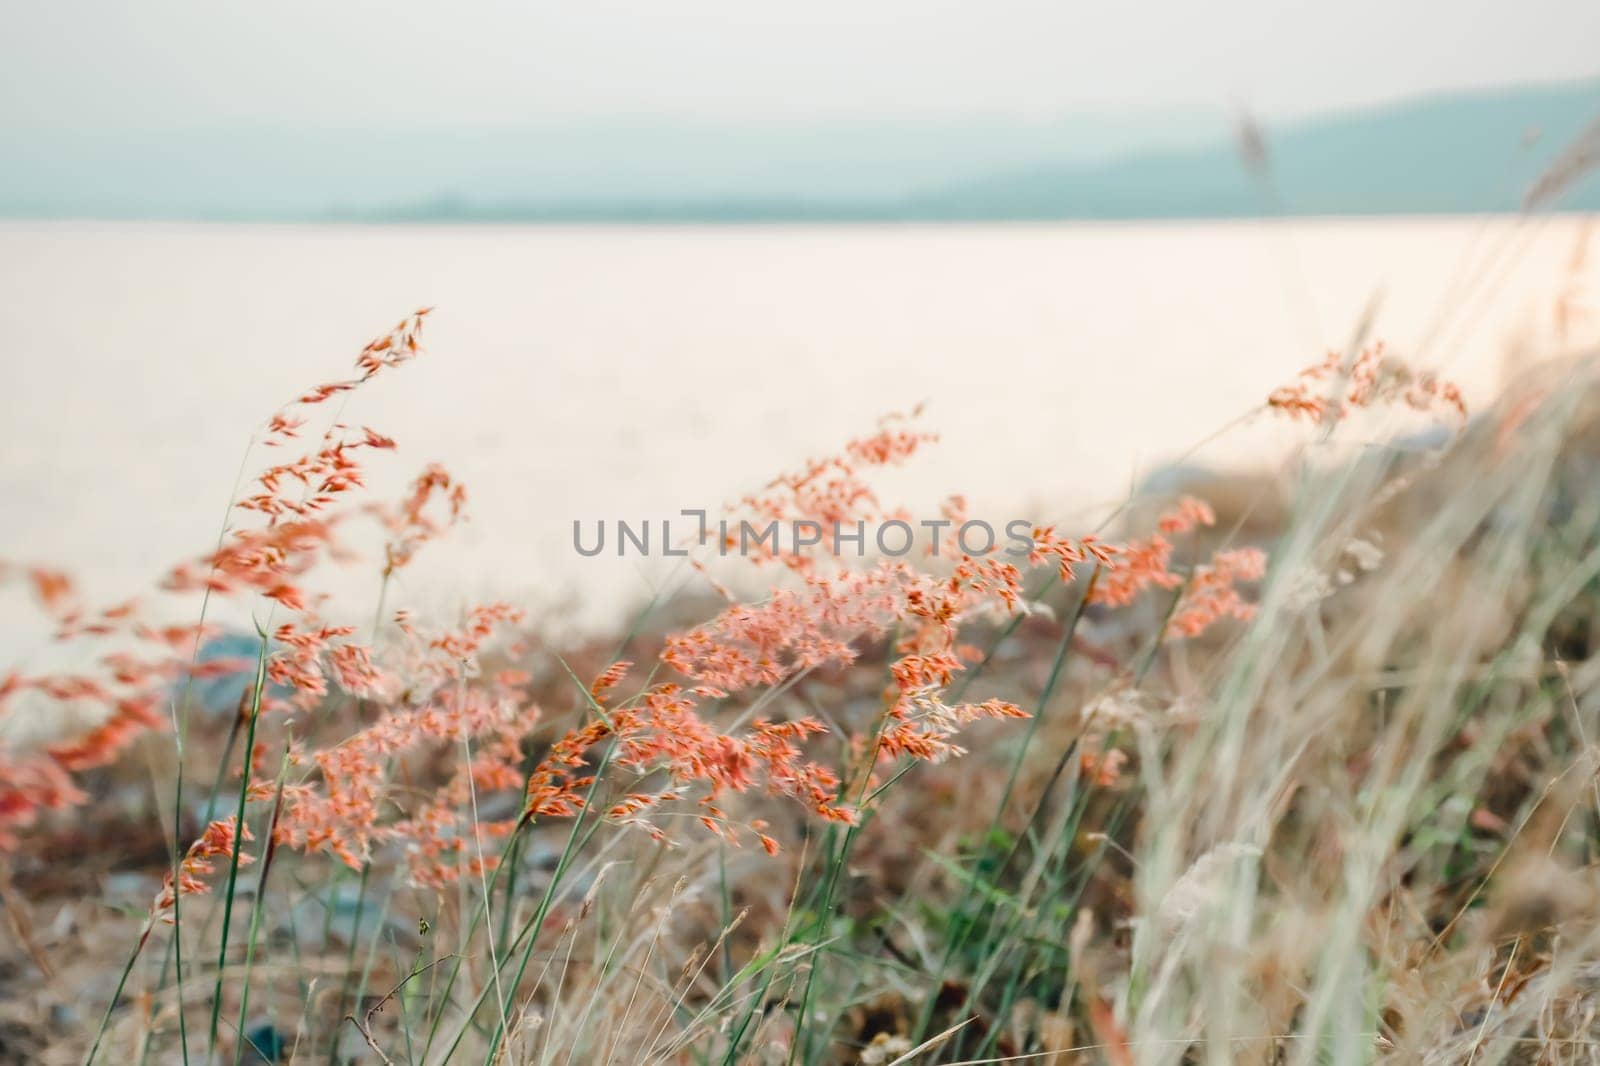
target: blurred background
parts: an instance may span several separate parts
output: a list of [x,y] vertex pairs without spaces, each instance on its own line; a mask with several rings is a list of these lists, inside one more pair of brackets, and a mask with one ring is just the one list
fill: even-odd
[[[1167,0],[1138,8],[1098,11],[1044,0],[774,4],[702,0],[670,5],[371,2],[204,7],[178,0],[131,5],[69,0],[14,14],[6,34],[0,115],[7,145],[0,204],[10,217],[319,220],[1125,219],[1254,216],[1270,206],[1294,215],[1512,211],[1535,174],[1594,116],[1600,11],[1574,0],[1521,4],[1355,1],[1332,5],[1233,0],[1201,9]],[[1233,132],[1247,113],[1267,127],[1282,203],[1268,205],[1237,164]],[[1596,207],[1594,186],[1570,206]]]
[[[1590,225],[1600,184],[1585,168],[1600,149],[1600,7],[1584,2],[1287,4],[1263,0],[1089,8],[1039,1],[762,4],[286,3],[253,6],[68,1],[13,10],[0,46],[0,348],[8,387],[0,393],[0,559],[66,566],[97,596],[124,597],[212,542],[257,427],[306,385],[343,376],[359,347],[413,307],[436,304],[424,360],[361,394],[344,415],[401,441],[391,492],[426,461],[445,461],[472,488],[474,524],[408,575],[404,598],[429,606],[510,593],[597,625],[671,576],[640,560],[579,559],[570,547],[573,520],[668,518],[684,507],[715,507],[919,402],[944,445],[898,486],[914,507],[965,491],[982,511],[1074,520],[1121,496],[1359,330],[1455,377],[1481,403],[1529,349],[1592,339]],[[1244,427],[1185,460],[1224,467],[1276,455],[1267,427]]]

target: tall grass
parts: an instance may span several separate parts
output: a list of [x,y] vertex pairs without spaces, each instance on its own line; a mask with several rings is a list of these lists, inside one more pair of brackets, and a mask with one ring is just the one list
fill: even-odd
[[[480,605],[442,627],[385,608],[391,577],[464,513],[465,490],[433,466],[392,506],[363,497],[368,470],[394,442],[324,412],[419,353],[422,311],[362,350],[355,377],[308,390],[269,422],[263,439],[286,454],[322,419],[303,455],[268,467],[234,504],[233,527],[216,550],[171,571],[169,589],[253,603],[262,627],[255,662],[198,663],[199,627],[161,627],[140,608],[89,609],[52,573],[24,570],[61,637],[96,650],[78,674],[8,679],[0,700],[100,700],[109,712],[97,730],[8,760],[0,841],[19,854],[98,810],[86,787],[130,773],[129,751],[175,743],[175,771],[217,781],[203,807],[176,802],[172,868],[149,908],[99,919],[83,994],[97,1021],[57,1033],[39,1055],[99,1061],[657,1063],[1588,1061],[1600,1047],[1600,898],[1590,872],[1600,838],[1600,477],[1600,362],[1566,358],[1530,375],[1470,423],[1454,388],[1372,346],[1353,345],[1273,392],[1251,417],[1300,419],[1306,446],[1280,476],[1255,479],[1228,504],[1191,497],[1131,500],[1098,531],[1036,527],[1027,566],[973,557],[858,566],[798,550],[757,558],[774,591],[761,601],[651,604],[618,647],[563,645],[508,604]],[[742,512],[769,518],[881,518],[870,476],[933,443],[912,421],[894,420],[742,501]],[[366,643],[316,600],[315,582],[347,527],[375,519],[385,541],[377,625]],[[249,675],[235,718],[160,728],[197,676]],[[1399,411],[1448,430],[1421,450],[1382,419]],[[663,609],[703,612],[690,628],[666,623]]]

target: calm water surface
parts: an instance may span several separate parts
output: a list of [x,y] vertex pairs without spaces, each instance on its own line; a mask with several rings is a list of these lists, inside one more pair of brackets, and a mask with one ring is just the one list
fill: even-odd
[[[120,597],[143,590],[169,563],[213,542],[240,465],[253,427],[307,384],[343,377],[360,345],[412,307],[436,304],[425,357],[361,392],[343,416],[396,436],[402,450],[374,481],[388,491],[429,460],[443,460],[471,486],[473,521],[451,544],[422,558],[390,601],[446,611],[476,597],[519,596],[591,623],[665,579],[656,561],[579,558],[571,548],[572,519],[658,518],[692,506],[714,507],[871,426],[879,414],[924,402],[943,443],[893,482],[893,496],[930,513],[944,494],[964,490],[982,513],[1061,515],[1108,498],[1261,400],[1267,390],[1348,337],[1368,306],[1377,307],[1376,335],[1461,379],[1471,400],[1490,397],[1517,338],[1541,335],[1568,277],[1585,220],[1566,218],[1532,225],[1496,220],[906,227],[270,227],[214,225],[0,224],[0,360],[0,559],[58,563],[80,575],[94,596]],[[1248,428],[1209,445],[1199,458],[1218,464],[1267,461],[1282,451],[1282,431]],[[335,588],[357,605],[373,603],[375,578],[353,570]],[[13,600],[0,600],[0,634],[17,637],[32,625]]]

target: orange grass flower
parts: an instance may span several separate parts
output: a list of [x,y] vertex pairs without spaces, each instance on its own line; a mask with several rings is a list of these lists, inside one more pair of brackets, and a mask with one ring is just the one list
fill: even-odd
[[[237,827],[235,817],[230,817],[210,822],[201,835],[189,847],[180,863],[176,883],[170,870],[165,877],[163,888],[152,903],[151,918],[171,925],[174,920],[171,914],[178,896],[190,896],[208,893],[210,889],[204,878],[215,871],[214,859],[233,860],[238,845],[253,839],[248,827]],[[253,857],[240,852],[238,862],[241,867],[253,861]]]
[[1353,409],[1401,403],[1423,412],[1448,411],[1464,423],[1468,411],[1458,386],[1439,379],[1431,372],[1414,370],[1402,360],[1388,354],[1382,341],[1362,350],[1347,366],[1339,352],[1330,351],[1324,361],[1302,370],[1294,381],[1271,392],[1267,400],[1267,407],[1294,419],[1318,422],[1343,420]]

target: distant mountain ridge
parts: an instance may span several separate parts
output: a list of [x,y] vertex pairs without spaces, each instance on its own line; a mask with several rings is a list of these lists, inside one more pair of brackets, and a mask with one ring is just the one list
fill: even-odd
[[[1268,126],[1264,132],[1265,166],[1249,168],[1222,121],[1143,115],[1121,127],[1106,116],[1045,122],[856,123],[827,125],[663,126],[641,122],[541,128],[394,134],[372,131],[232,130],[116,140],[75,134],[9,138],[14,156],[0,171],[0,216],[44,218],[148,218],[384,222],[847,222],[1227,218],[1261,215],[1470,214],[1518,210],[1528,189],[1587,128],[1600,156],[1600,78],[1581,82],[1443,94]],[[1590,171],[1567,189],[1559,208],[1600,210],[1600,176]]]
[[[1590,152],[1599,152],[1600,80],[1577,85],[1424,98],[1399,106],[1314,119],[1265,134],[1265,163],[1257,176],[1244,162],[1237,144],[1220,142],[1203,148],[1137,155],[1096,166],[1026,170],[955,185],[919,197],[908,205],[911,214],[967,219],[1238,217],[1266,212],[1302,215],[1476,213],[1518,210],[1531,186],[1574,141],[1588,132],[1596,140]],[[1568,209],[1600,209],[1600,182],[1592,171],[1560,201]]]

